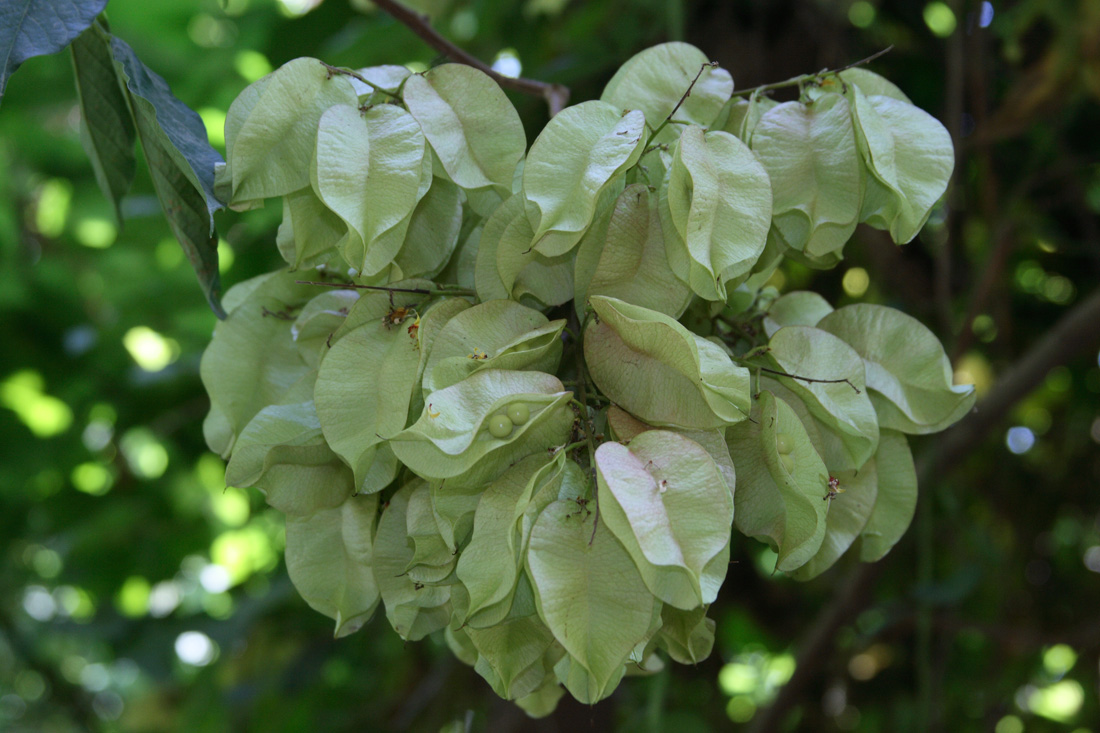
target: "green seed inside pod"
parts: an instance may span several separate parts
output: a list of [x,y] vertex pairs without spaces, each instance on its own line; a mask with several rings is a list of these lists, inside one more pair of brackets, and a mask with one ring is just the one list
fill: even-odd
[[530,411],[526,404],[519,403],[511,404],[507,409],[507,416],[515,426],[522,426],[527,422],[530,416]]
[[788,453],[780,455],[780,460],[785,470],[789,473],[793,473],[794,465],[794,457]]
[[513,429],[513,422],[508,416],[498,414],[490,418],[489,425],[489,431],[492,436],[499,439],[507,438],[511,433]]
[[783,455],[790,454],[793,449],[793,442],[790,437],[790,436],[784,433],[778,433],[776,436],[776,443],[778,452]]

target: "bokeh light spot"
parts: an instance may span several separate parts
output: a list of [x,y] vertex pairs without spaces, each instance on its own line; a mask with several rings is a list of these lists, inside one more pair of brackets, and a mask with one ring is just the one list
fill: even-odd
[[949,6],[943,2],[931,2],[926,5],[923,12],[924,21],[933,34],[941,38],[946,38],[954,32],[957,24],[956,16]]
[[187,631],[180,634],[177,638],[174,646],[176,654],[181,661],[192,666],[206,666],[213,662],[217,655],[217,649],[213,641],[204,633],[197,631]]
[[1035,436],[1031,429],[1023,426],[1013,426],[1006,432],[1006,445],[1011,452],[1018,455],[1025,453],[1033,447],[1035,442]]
[[246,494],[238,489],[224,487],[212,493],[210,500],[210,508],[216,518],[229,527],[240,527],[246,523],[250,514],[250,505]]
[[169,465],[169,457],[166,449],[147,428],[133,428],[126,433],[120,441],[120,447],[130,469],[138,478],[149,479],[156,479],[163,475]]
[[871,26],[875,19],[876,13],[875,7],[871,3],[864,0],[858,0],[852,3],[848,10],[848,18],[852,25],[861,29],[865,29]]
[[1066,644],[1056,644],[1051,646],[1044,651],[1042,660],[1045,670],[1053,676],[1060,677],[1072,669],[1077,660],[1077,654],[1073,648]]
[[1083,555],[1083,563],[1087,569],[1095,573],[1100,573],[1100,545],[1096,545],[1088,548]]
[[226,113],[216,108],[208,107],[204,107],[197,110],[205,127],[210,145],[224,149],[225,143],[224,130],[226,118]]
[[994,380],[993,371],[985,357],[980,352],[968,352],[959,362],[954,372],[953,381],[955,385],[973,384],[979,399],[985,394],[992,385]]
[[854,298],[862,297],[868,289],[870,282],[869,276],[866,270],[860,267],[854,267],[847,270],[844,275],[842,281],[842,286],[846,294]]
[[994,8],[992,3],[987,0],[981,3],[979,14],[979,27],[986,28],[990,26],[994,17]]
[[148,372],[156,372],[163,369],[178,358],[179,352],[178,343],[163,336],[147,326],[137,326],[128,330],[123,339],[123,344],[139,367]]
[[109,247],[116,241],[117,229],[113,223],[103,218],[90,217],[82,219],[75,224],[74,235],[77,241],[84,246],[95,249],[104,249]]
[[123,584],[116,595],[115,604],[118,609],[123,615],[133,618],[139,618],[145,615],[149,610],[149,604],[151,593],[151,587],[147,579],[140,576],[130,576]]
[[492,69],[503,76],[511,78],[516,78],[520,76],[522,72],[522,65],[517,52],[513,49],[503,49],[498,54],[492,65]]
[[1030,711],[1037,715],[1059,722],[1070,722],[1080,710],[1084,702],[1084,691],[1081,685],[1075,680],[1062,680],[1051,685],[1034,689],[1027,698],[1027,706]]
[[0,386],[0,404],[16,413],[20,419],[37,437],[46,438],[65,432],[71,424],[73,419],[72,411],[66,403],[45,393],[45,384],[41,374],[32,370],[22,370],[9,376]]
[[93,462],[85,462],[74,467],[70,477],[74,488],[84,493],[95,496],[99,496],[108,492],[112,486],[114,478],[110,469],[101,463]]
[[42,184],[38,189],[34,223],[38,232],[47,237],[56,238],[64,231],[69,212],[72,195],[72,186],[70,182],[64,179],[50,179]]
[[265,55],[257,51],[245,49],[238,52],[234,58],[234,68],[242,78],[251,83],[270,73],[274,69]]
[[223,239],[220,238],[217,251],[219,260],[218,267],[220,273],[225,273],[231,268],[235,259],[235,253],[231,246]]

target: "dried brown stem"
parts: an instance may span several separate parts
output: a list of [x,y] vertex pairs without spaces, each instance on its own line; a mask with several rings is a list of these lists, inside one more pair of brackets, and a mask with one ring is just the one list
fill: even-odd
[[478,69],[492,78],[502,87],[544,99],[548,103],[551,117],[565,107],[568,102],[570,92],[567,87],[535,80],[503,76],[482,61],[445,38],[431,26],[427,16],[422,15],[394,0],[373,0],[376,5],[407,27],[434,49],[456,61]]

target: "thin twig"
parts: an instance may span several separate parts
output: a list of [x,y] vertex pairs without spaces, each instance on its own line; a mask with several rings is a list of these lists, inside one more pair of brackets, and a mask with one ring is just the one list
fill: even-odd
[[308,281],[294,281],[298,284],[306,284],[344,289],[364,289],[389,292],[411,293],[429,295],[463,295],[472,296],[477,294],[473,290],[457,288],[434,289],[420,288],[404,288],[385,286],[377,286],[347,283]]
[[779,376],[790,378],[811,383],[847,383],[858,395],[862,391],[854,385],[851,381],[845,378],[837,379],[821,379],[805,377],[784,372],[760,366],[755,366],[758,370]]
[[831,70],[827,69],[816,73],[800,75],[784,81],[771,83],[733,92],[732,97],[750,95],[755,92],[760,92],[800,85],[810,79],[832,74],[837,74],[850,69],[870,63],[893,49],[893,44],[865,58],[842,67]]
[[369,86],[376,92],[384,94],[394,99],[400,99],[399,95],[387,90],[373,82],[372,82],[353,70],[336,67],[322,61],[320,62],[328,71],[330,77],[335,74],[347,76],[355,79]]
[[655,129],[648,139],[644,148],[648,153],[649,141],[654,140],[672,120],[673,116],[685,102],[704,71],[708,68],[717,68],[719,63],[711,61],[701,65],[699,70],[679,100],[662,123]]
[[456,61],[478,69],[492,78],[502,87],[542,98],[547,102],[552,117],[568,104],[570,90],[563,85],[522,78],[515,78],[502,75],[474,56],[446,39],[431,26],[427,15],[422,15],[394,0],[374,0],[374,4],[389,14],[412,31],[434,49]]

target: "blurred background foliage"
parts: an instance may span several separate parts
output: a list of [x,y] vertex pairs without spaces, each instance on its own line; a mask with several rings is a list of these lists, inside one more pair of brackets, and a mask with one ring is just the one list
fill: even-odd
[[[611,699],[590,709],[565,700],[553,718],[529,722],[436,641],[404,645],[380,615],[350,639],[332,641],[332,622],[311,611],[291,588],[282,560],[283,520],[256,493],[224,488],[223,463],[202,444],[201,421],[207,407],[197,365],[215,322],[142,174],[124,203],[125,227],[119,232],[78,140],[78,111],[67,54],[30,60],[12,77],[0,115],[0,721],[6,731],[436,730],[456,720],[474,730],[707,730],[751,726],[795,669],[800,641],[855,566],[843,563],[808,585],[770,574],[775,559],[761,543],[735,539],[729,578],[711,613],[719,625],[715,653],[704,663],[627,681]],[[859,300],[887,303],[920,317],[945,340],[959,374],[985,393],[1053,323],[1100,284],[1100,0],[939,1],[865,0],[423,0],[418,5],[448,37],[503,71],[570,85],[574,102],[594,98],[618,65],[641,48],[673,38],[691,41],[732,72],[740,89],[854,61],[892,44],[896,48],[873,65],[949,126],[958,146],[956,179],[947,201],[916,241],[899,249],[879,232],[861,229],[842,266],[825,273],[787,265],[772,282],[785,290],[813,287],[838,304]],[[1050,373],[972,453],[923,484],[918,520],[840,630],[783,724],[802,730],[1097,731],[1100,583],[1100,365],[1095,343]],[[111,0],[111,27],[201,115],[217,148],[228,104],[249,83],[291,58],[308,54],[345,67],[403,62],[418,70],[442,61],[410,32],[361,2],[304,0]],[[229,285],[279,265],[273,235],[281,213],[277,202],[257,212],[219,214],[222,281]],[[547,117],[540,99],[513,97],[533,138]],[[918,458],[937,438],[913,441]]]

